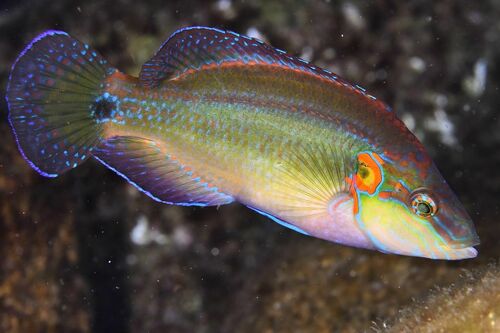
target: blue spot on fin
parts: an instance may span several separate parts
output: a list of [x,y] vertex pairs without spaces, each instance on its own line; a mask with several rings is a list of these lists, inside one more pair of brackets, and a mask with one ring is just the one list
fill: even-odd
[[269,218],[275,222],[283,226],[288,228],[305,235],[309,236],[309,234],[303,230],[298,227],[294,225],[284,221],[272,215],[255,208],[254,208],[250,206],[246,206],[249,208]]
[[96,97],[100,94],[101,86],[105,78],[112,69],[103,58],[95,53],[91,54],[87,51],[90,47],[61,31],[49,30],[36,37],[21,53],[12,67],[8,83],[6,97],[9,110],[9,121],[22,155],[33,168],[41,174],[48,177],[54,177],[80,164],[88,157],[93,146],[99,141],[101,130],[99,125],[95,123],[88,111]]
[[137,188],[155,200],[163,203],[187,206],[213,206],[227,204],[235,200],[232,197],[219,191],[217,187],[211,186],[180,164],[178,160],[171,159],[161,148],[161,143],[144,138],[128,136],[118,136],[106,140],[93,150],[94,157],[106,166],[124,178]]
[[[336,83],[350,90],[373,99],[374,97],[366,93],[365,89],[350,83],[331,72],[313,65],[297,57],[292,56],[257,39],[252,38],[229,31],[206,27],[198,27],[194,26],[181,29],[172,34],[162,45],[155,55],[142,66],[140,77],[142,84],[148,87],[155,87],[163,80],[176,77],[188,70],[197,70],[204,65],[219,65],[223,63],[232,62],[266,64],[277,65],[296,70],[307,72]],[[385,110],[391,110],[384,105]]]

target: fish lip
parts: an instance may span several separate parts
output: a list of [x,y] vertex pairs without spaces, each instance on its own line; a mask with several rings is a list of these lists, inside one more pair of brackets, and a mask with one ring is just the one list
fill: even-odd
[[477,248],[476,250],[475,248],[471,246],[471,247],[466,248],[470,250],[468,251],[471,251],[472,255],[470,258],[475,258],[478,254]]
[[459,241],[451,243],[448,244],[449,247],[454,250],[458,250],[471,247],[476,246],[480,244],[480,240],[478,235],[474,233],[474,235],[464,242],[465,241]]
[[475,258],[478,254],[478,251],[472,246],[468,246],[470,247],[466,247],[459,249],[450,249],[449,253],[447,250],[447,258],[445,259],[454,260],[458,260]]

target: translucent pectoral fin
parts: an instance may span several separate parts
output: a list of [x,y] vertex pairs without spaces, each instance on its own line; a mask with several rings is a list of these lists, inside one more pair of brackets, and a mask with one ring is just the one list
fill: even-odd
[[210,206],[227,204],[233,201],[232,197],[219,191],[217,187],[204,181],[201,177],[189,170],[177,160],[166,152],[162,145],[156,141],[138,137],[127,137],[121,136],[108,139],[93,151],[94,157],[128,181],[137,188],[155,200],[165,203],[190,206]]

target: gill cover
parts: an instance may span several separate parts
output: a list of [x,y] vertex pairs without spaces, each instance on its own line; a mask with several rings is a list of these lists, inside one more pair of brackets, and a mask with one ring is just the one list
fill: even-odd
[[358,225],[369,238],[375,247],[382,252],[440,259],[462,259],[476,256],[477,252],[472,246],[478,243],[477,235],[467,214],[446,184],[435,167],[431,164],[426,172],[429,176],[425,179],[421,179],[418,173],[409,173],[391,162],[385,160],[375,152],[362,152],[358,154],[356,171],[351,178],[350,192],[354,199],[354,216]]

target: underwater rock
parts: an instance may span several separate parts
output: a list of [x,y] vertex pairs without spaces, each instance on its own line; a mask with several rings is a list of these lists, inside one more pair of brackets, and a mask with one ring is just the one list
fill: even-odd
[[[75,222],[72,212],[71,204],[64,199],[66,193],[62,190],[63,186],[45,186],[45,180],[34,175],[23,167],[25,163],[19,155],[12,138],[8,136],[0,147],[0,254],[2,258],[0,262],[0,331],[13,333],[34,332],[86,332],[90,330],[89,301],[87,297],[87,286],[78,269],[78,244],[75,232]],[[0,132],[7,131],[6,124],[0,124]]]
[[460,332],[464,333],[485,332],[500,332],[500,267],[491,265],[489,269],[483,272],[464,273],[460,282],[450,287],[436,289],[425,302],[417,302],[402,311],[398,319],[386,330],[379,330],[386,332],[413,332],[417,333],[432,332]]

